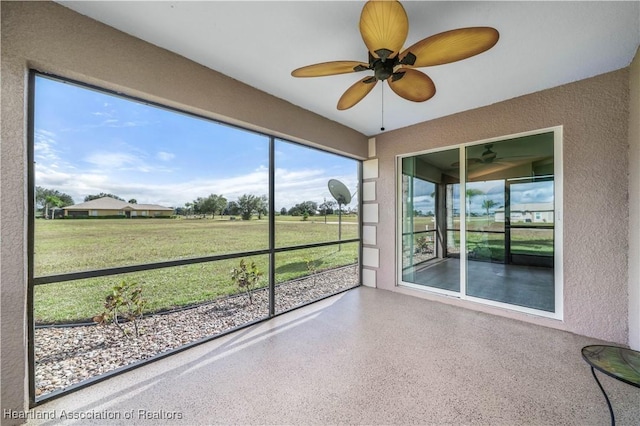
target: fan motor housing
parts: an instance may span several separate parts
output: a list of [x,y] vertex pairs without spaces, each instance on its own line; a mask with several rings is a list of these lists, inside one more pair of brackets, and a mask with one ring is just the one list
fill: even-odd
[[393,75],[395,66],[398,65],[397,56],[391,60],[387,60],[383,61],[382,59],[376,59],[372,64],[372,69],[374,70],[374,74],[377,80],[385,80]]

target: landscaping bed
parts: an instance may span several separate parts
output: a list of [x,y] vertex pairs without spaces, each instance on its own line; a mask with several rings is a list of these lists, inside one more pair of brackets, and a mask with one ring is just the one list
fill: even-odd
[[[127,337],[114,325],[93,325],[41,327],[35,329],[35,376],[36,396],[42,396],[125,366],[209,337],[217,335],[268,316],[268,289],[263,288],[253,291],[251,305],[246,294],[222,298],[183,310],[146,316],[138,321],[139,337],[135,337],[133,323],[123,324],[123,328],[129,332]],[[358,285],[358,273],[356,264],[326,271],[307,277],[276,285],[276,313],[282,312]]]

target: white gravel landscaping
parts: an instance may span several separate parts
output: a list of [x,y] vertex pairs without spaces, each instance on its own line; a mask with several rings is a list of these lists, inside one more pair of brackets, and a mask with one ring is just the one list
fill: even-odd
[[[180,311],[147,316],[138,321],[140,336],[136,338],[132,324],[123,324],[131,337],[125,337],[115,325],[102,326],[98,325],[66,326],[35,328],[35,376],[36,396],[42,396],[118,368],[218,334],[268,316],[268,289],[259,289],[253,293],[253,304],[250,304],[246,294],[220,299]],[[276,288],[276,312],[281,312],[358,285],[358,268],[354,265],[321,272],[314,276],[279,284]]]

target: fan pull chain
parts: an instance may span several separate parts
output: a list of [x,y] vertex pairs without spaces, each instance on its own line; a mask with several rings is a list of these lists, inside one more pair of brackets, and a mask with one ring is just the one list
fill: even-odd
[[381,87],[381,126],[380,130],[383,131],[385,130],[384,125],[384,84],[382,84]]

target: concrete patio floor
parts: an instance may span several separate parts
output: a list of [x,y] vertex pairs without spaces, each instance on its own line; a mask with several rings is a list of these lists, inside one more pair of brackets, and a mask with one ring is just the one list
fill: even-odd
[[[390,292],[360,287],[106,380],[36,407],[31,414],[51,413],[52,419],[30,420],[28,424],[339,424],[607,425],[610,421],[605,401],[580,354],[582,346],[603,342],[569,333]],[[603,385],[610,396],[619,425],[640,425],[640,390],[600,375]]]

